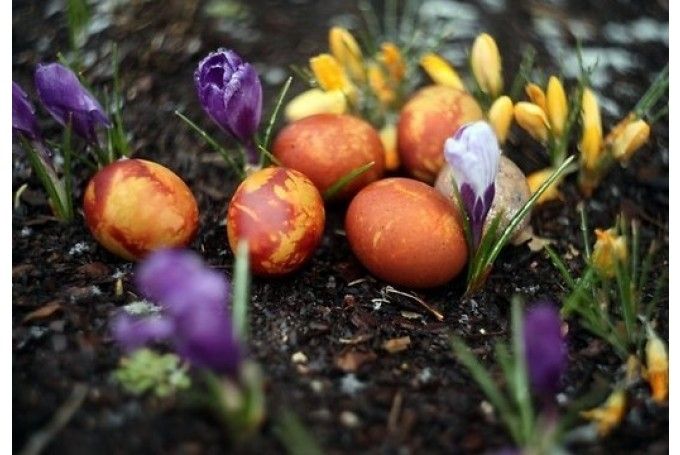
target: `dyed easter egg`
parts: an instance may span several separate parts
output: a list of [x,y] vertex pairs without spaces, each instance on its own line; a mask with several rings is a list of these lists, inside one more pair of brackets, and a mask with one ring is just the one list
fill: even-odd
[[226,219],[228,240],[232,251],[236,252],[239,241],[246,240],[249,246],[251,269],[256,275],[273,276],[287,274],[299,268],[310,258],[320,241],[324,230],[325,214],[323,200],[319,192],[309,178],[296,170],[280,167],[270,167],[258,171],[247,177],[238,187],[229,204]]
[[398,125],[398,149],[402,164],[407,171],[415,178],[430,183],[434,181],[444,162],[443,150],[446,139],[450,137],[464,124],[483,119],[483,113],[475,99],[465,91],[445,86],[434,85],[426,87],[418,91],[402,108]]
[[302,119],[288,125],[282,129],[273,143],[272,152],[282,165],[300,172],[309,177],[321,193],[325,192],[330,186],[351,171],[374,161],[372,168],[349,184],[338,194],[338,198],[345,198],[354,194],[360,189],[383,176],[385,155],[379,134],[372,126],[363,120],[353,116],[336,114],[317,114]]
[[433,188],[419,181],[403,178],[388,178],[370,184],[356,195],[350,204],[346,213],[345,226],[347,237],[352,250],[361,263],[374,275],[392,284],[416,288],[427,288],[444,284],[459,274],[466,263],[468,254],[463,229],[457,212],[453,204]]
[[[499,223],[499,232],[506,228],[515,214],[527,202],[531,195],[527,180],[522,171],[516,166],[514,162],[505,156],[501,155],[498,172],[495,182],[495,196],[484,225],[484,233],[496,215],[501,214],[501,219]],[[454,194],[451,182],[452,171],[449,164],[445,164],[436,180],[435,187],[439,192],[454,201]],[[531,237],[530,213],[520,223],[515,229],[514,234],[511,240],[513,244],[521,243]]]
[[85,191],[83,205],[86,222],[91,232],[100,244],[113,253],[128,260],[138,260],[154,250],[166,247],[183,247],[190,243],[198,229],[198,208],[192,193],[186,184],[175,174],[165,167],[153,162],[139,159],[125,159],[113,163],[103,168],[90,180]]

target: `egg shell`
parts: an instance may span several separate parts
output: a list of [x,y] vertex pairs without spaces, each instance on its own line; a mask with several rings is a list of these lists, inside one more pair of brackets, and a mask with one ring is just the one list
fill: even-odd
[[[526,177],[513,161],[501,154],[498,173],[495,182],[495,196],[484,225],[484,233],[498,213],[503,210],[499,227],[501,231],[507,227],[515,213],[527,202],[531,195]],[[452,171],[449,164],[445,164],[438,175],[435,185],[436,190],[454,201],[454,194],[451,182]],[[520,223],[515,230],[512,238],[513,244],[527,239],[528,230],[530,229],[530,213]]]
[[412,179],[402,178],[387,178],[371,184],[359,192],[351,202],[346,213],[345,226],[347,237],[352,250],[363,265],[374,275],[392,284],[415,288],[427,288],[444,284],[458,275],[466,264],[468,253],[461,221],[453,204],[429,185]]
[[173,172],[160,164],[140,159],[124,159],[108,165],[95,174],[86,187],[83,206],[87,225],[98,242],[111,252],[128,260],[139,260],[154,250],[166,247],[184,247],[192,241],[198,229],[198,209],[194,196],[186,184]]
[[322,194],[334,183],[353,170],[374,161],[372,168],[345,187],[337,196],[340,200],[349,197],[368,184],[380,178],[384,172],[384,149],[378,133],[372,126],[363,120],[353,116],[336,114],[317,114],[302,119],[288,125],[282,129],[273,143],[272,152],[282,166],[297,170],[308,176]]
[[246,240],[249,246],[251,269],[254,274],[265,276],[275,276],[287,274],[299,268],[310,258],[322,238],[325,220],[325,213],[323,199],[314,185],[305,175],[292,169],[277,167],[270,167],[257,171],[249,176],[240,184],[230,202],[227,211],[227,233],[230,247],[234,253],[240,240]]
[[444,162],[443,150],[446,139],[450,137],[463,125],[470,122],[483,119],[483,113],[475,99],[465,91],[449,87],[436,85],[426,87],[418,91],[402,108],[398,125],[398,148],[402,164],[409,174],[418,179],[429,183],[433,183]]

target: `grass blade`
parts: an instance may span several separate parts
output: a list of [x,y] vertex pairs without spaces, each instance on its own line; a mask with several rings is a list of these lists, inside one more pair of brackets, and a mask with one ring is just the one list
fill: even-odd
[[238,338],[242,340],[246,340],[248,336],[248,312],[250,301],[250,279],[248,245],[244,240],[238,243],[235,259],[233,278],[233,291],[232,312],[233,322]]
[[350,171],[346,174],[341,177],[330,186],[323,194],[324,200],[330,200],[332,199],[349,184],[359,177],[364,174],[374,166],[375,162],[371,162]]
[[264,140],[262,144],[262,148],[268,150],[270,146],[271,138],[273,127],[277,119],[283,102],[290,88],[292,81],[292,76],[289,76],[280,91],[274,108],[270,116],[268,124],[266,130]]

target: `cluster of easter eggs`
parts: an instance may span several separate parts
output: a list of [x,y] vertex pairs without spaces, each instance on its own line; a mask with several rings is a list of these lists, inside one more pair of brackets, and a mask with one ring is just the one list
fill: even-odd
[[[434,287],[448,282],[459,274],[467,263],[468,253],[460,214],[453,201],[449,186],[451,169],[443,162],[443,144],[463,124],[483,118],[483,113],[473,97],[466,92],[449,87],[431,86],[416,92],[403,108],[397,128],[398,151],[404,170],[413,178],[385,177],[385,152],[378,132],[364,120],[346,114],[317,114],[296,121],[283,128],[274,140],[271,151],[279,165],[255,171],[243,180],[228,204],[226,220],[228,242],[234,252],[241,241],[248,242],[252,273],[263,276],[278,276],[294,272],[310,259],[322,239],[325,222],[324,193],[342,178],[359,168],[371,164],[370,168],[339,191],[335,199],[349,202],[345,218],[347,240],[355,256],[375,276],[393,284],[416,288]],[[88,226],[97,240],[110,251],[128,260],[135,260],[160,247],[182,247],[191,242],[198,226],[197,204],[186,184],[168,169],[149,161],[130,159],[117,162],[101,170],[88,184],[84,199],[84,210]],[[521,205],[528,197],[524,176],[510,160],[503,159],[497,185],[497,201],[512,214],[515,202]],[[503,178],[516,182],[517,173],[522,184],[502,184]]]

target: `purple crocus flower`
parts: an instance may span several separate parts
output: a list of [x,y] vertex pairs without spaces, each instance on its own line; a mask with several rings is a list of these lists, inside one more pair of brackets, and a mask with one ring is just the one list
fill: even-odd
[[47,64],[39,64],[35,72],[35,84],[42,103],[55,120],[65,127],[71,122],[73,131],[91,144],[98,144],[96,128],[101,125],[108,127],[112,126],[109,119],[100,104],[80,82],[76,74],[66,67],[58,63],[51,63]]
[[33,141],[42,141],[42,137],[39,128],[35,114],[35,109],[24,91],[16,82],[12,81],[12,128],[15,133],[20,134]]
[[229,284],[223,275],[205,266],[198,255],[188,251],[172,250],[159,250],[148,257],[138,268],[135,276],[139,290],[148,298],[153,300],[161,306],[160,314],[140,319],[124,314],[117,316],[112,325],[113,336],[124,349],[131,350],[153,341],[168,341],[181,356],[194,365],[211,369],[220,373],[235,374],[242,357],[242,349],[234,331],[228,308],[230,292]]
[[452,170],[464,207],[469,219],[475,248],[479,243],[484,223],[493,201],[495,193],[495,181],[499,166],[500,152],[498,145],[498,140],[489,124],[483,121],[479,121],[464,125],[458,129],[454,136],[446,140],[444,148],[444,155]]
[[526,361],[533,390],[539,395],[546,397],[552,397],[560,389],[560,380],[567,367],[567,355],[566,346],[561,327],[562,323],[557,307],[549,301],[540,301],[527,311],[524,317],[523,334]]
[[201,105],[214,122],[244,145],[248,153],[248,158],[253,165],[257,160],[257,151],[255,147],[254,138],[260,124],[262,109],[262,87],[258,74],[250,64],[242,60],[240,56],[231,50],[221,49],[211,53],[200,62],[194,74],[195,83]]

